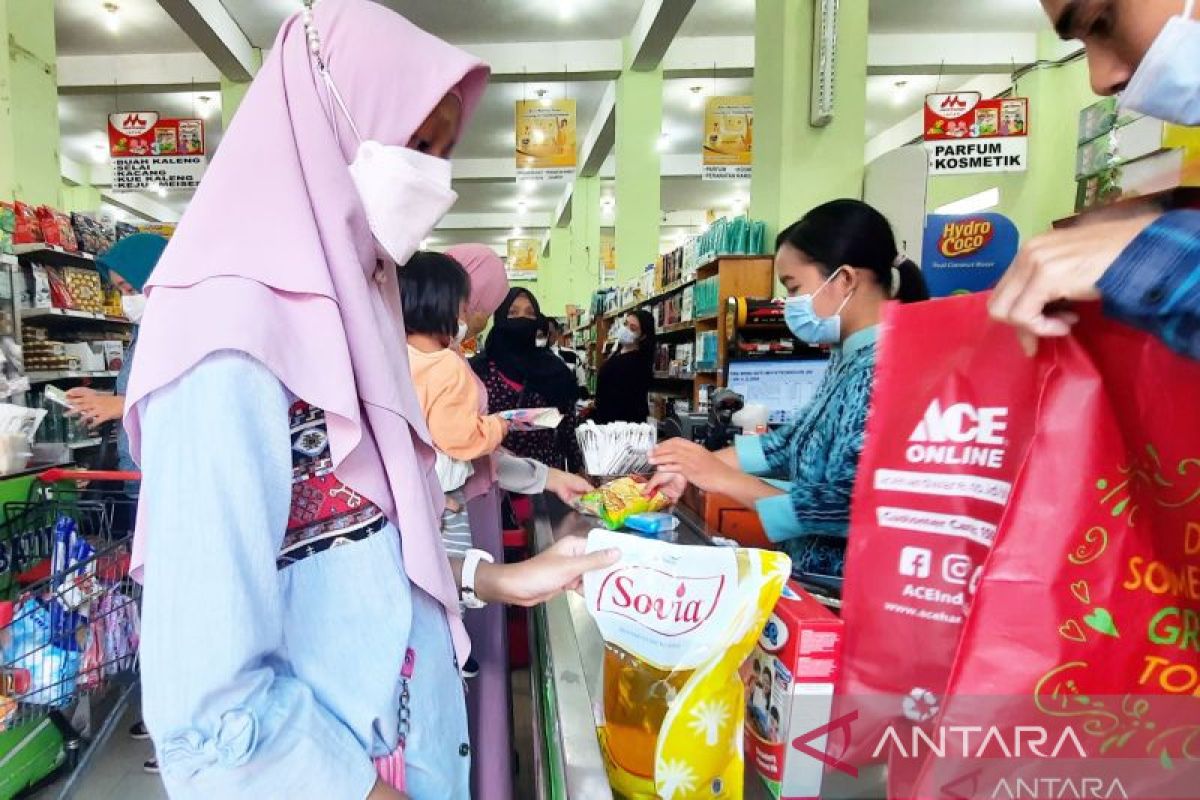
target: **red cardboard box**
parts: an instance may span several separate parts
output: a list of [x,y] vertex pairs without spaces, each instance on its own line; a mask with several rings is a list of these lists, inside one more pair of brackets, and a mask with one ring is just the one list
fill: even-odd
[[[742,671],[748,692],[745,735],[747,768],[757,770],[773,797],[779,800],[797,800],[820,797],[824,763],[793,746],[796,739],[829,723],[843,640],[843,621],[795,583],[789,582],[767,623],[757,645]],[[807,741],[807,746],[821,753],[824,737]]]

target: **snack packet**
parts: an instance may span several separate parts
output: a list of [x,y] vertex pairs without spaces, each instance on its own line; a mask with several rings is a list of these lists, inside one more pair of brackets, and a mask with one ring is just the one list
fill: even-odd
[[609,530],[618,530],[622,528],[629,516],[636,514],[660,511],[670,505],[669,499],[660,492],[651,497],[646,497],[643,490],[648,480],[642,476],[629,476],[612,481],[585,495],[580,500],[580,504],[586,512],[598,518]]
[[611,783],[621,796],[634,800],[742,800],[745,770],[742,749],[745,701],[739,670],[754,646],[790,574],[790,559],[780,552],[675,545],[595,529],[588,537],[588,551],[619,548],[623,558],[614,566],[584,575],[586,603],[605,640],[603,717],[598,732]]

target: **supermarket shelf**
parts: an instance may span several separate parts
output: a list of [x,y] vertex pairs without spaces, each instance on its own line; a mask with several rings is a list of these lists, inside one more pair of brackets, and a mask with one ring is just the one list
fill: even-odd
[[643,305],[656,301],[685,288],[695,283],[695,278],[685,280],[674,283],[651,295],[604,314],[604,319],[613,319],[623,315]]
[[29,321],[40,320],[44,321],[85,320],[91,322],[98,322],[117,325],[133,325],[128,319],[121,317],[114,317],[97,313],[57,308],[30,308],[21,310],[21,317],[23,321]]
[[60,247],[38,243],[33,244],[14,245],[13,250],[16,255],[23,256],[29,256],[40,263],[49,266],[85,266],[94,267],[95,257],[88,253],[67,251]]
[[115,378],[120,374],[116,371],[99,371],[95,372],[81,371],[58,370],[56,371],[40,371],[29,372],[26,376],[31,384],[47,383],[59,380],[78,379],[96,379]]
[[103,439],[100,437],[95,437],[95,438],[65,443],[65,447],[69,450],[73,450],[86,449],[99,446],[103,443]]
[[702,324],[714,322],[718,319],[718,315],[712,314],[689,321],[676,323],[662,327],[656,332],[661,335],[693,330]]

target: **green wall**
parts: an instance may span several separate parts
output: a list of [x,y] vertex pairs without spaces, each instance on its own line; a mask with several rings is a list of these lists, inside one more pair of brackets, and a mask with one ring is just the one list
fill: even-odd
[[0,0],[0,41],[5,43],[5,57],[0,62],[0,199],[20,199],[33,205],[48,204],[56,207],[61,204],[61,186],[59,155],[59,125],[57,103],[56,46],[54,23],[54,3],[47,0]]
[[1016,95],[1030,98],[1030,147],[1029,170],[1024,173],[930,177],[928,186],[927,209],[929,213],[943,205],[997,187],[1000,192],[1000,205],[992,210],[1012,218],[1024,240],[1046,231],[1054,221],[1073,214],[1076,188],[1074,173],[1079,111],[1098,99],[1090,89],[1086,62],[1081,60],[1063,66],[1037,69],[1016,82]]

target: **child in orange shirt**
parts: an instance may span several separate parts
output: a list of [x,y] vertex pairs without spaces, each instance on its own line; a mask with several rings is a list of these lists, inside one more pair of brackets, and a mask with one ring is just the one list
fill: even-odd
[[434,252],[419,252],[399,272],[403,312],[413,384],[438,455],[437,474],[448,503],[442,519],[442,536],[449,556],[461,556],[473,545],[462,488],[472,473],[470,461],[496,451],[508,431],[508,424],[498,416],[481,414],[481,390],[473,373],[457,347],[465,328],[466,303],[471,290],[467,272],[453,258]]

